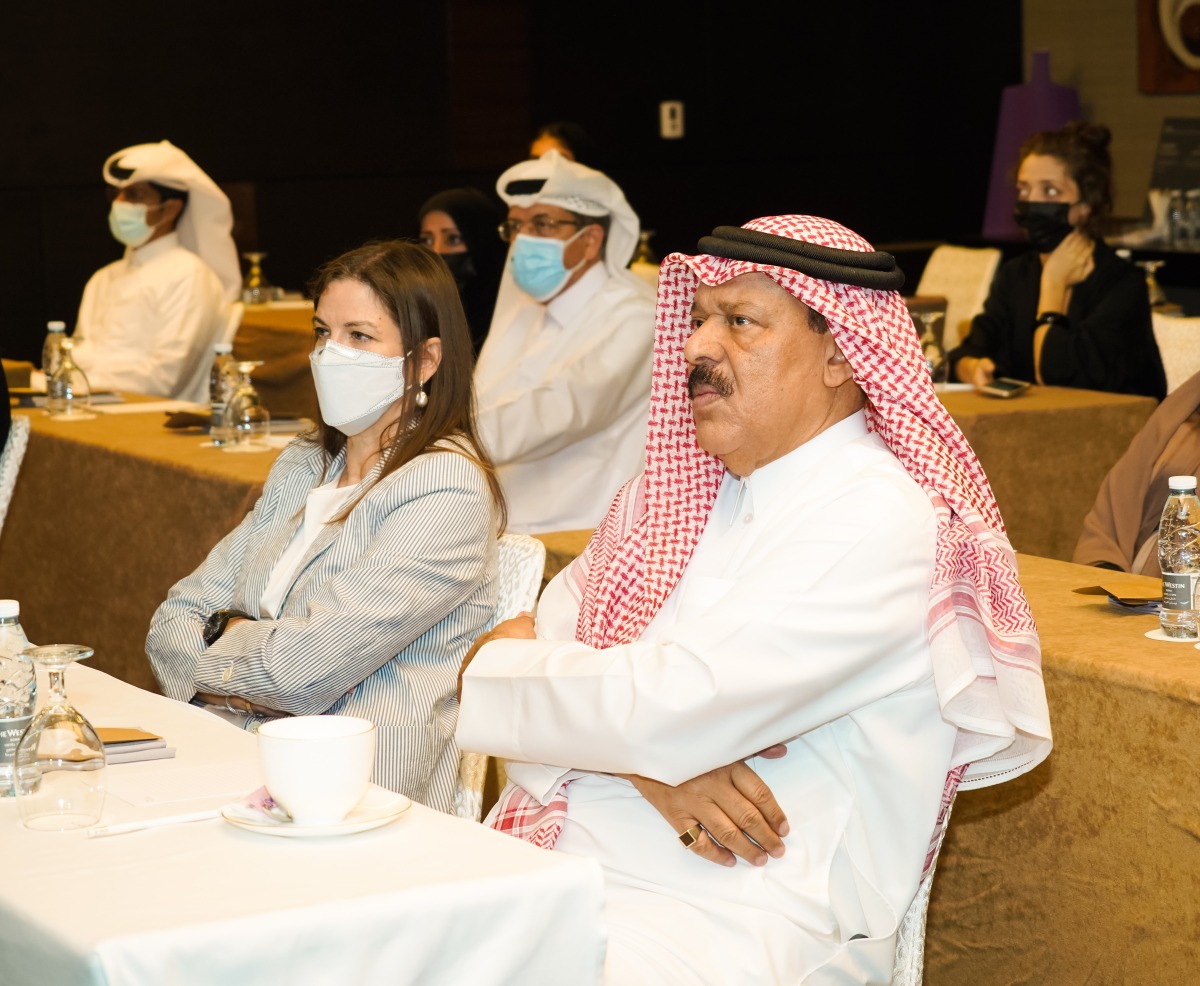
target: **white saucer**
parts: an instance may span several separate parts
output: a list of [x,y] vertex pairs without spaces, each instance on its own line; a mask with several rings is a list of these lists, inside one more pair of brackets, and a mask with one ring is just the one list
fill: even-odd
[[411,807],[412,801],[405,796],[385,789],[372,786],[362,801],[340,822],[328,825],[305,826],[271,821],[254,821],[232,814],[228,808],[222,810],[222,817],[228,822],[240,828],[260,834],[288,838],[304,838],[349,835],[381,827],[389,823]]
[[1146,632],[1145,631],[1144,636],[1149,639],[1173,643],[1187,643],[1196,645],[1196,638],[1180,638],[1168,637],[1160,627]]

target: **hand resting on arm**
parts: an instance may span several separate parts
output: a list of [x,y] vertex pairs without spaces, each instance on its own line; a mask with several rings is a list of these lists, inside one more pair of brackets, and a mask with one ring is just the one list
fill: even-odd
[[[755,865],[764,865],[770,857],[782,857],[785,848],[780,838],[788,834],[787,819],[768,787],[743,760],[710,771],[674,787],[639,775],[624,775],[655,808],[677,834],[699,823],[705,831],[691,849],[710,861],[727,866],[735,865],[735,855]],[[463,659],[458,678],[458,696],[461,701],[463,674],[480,649],[494,639],[537,639],[533,614],[526,612],[499,624],[476,640]],[[760,756],[773,759],[786,755],[786,746],[779,744],[761,752]]]
[[[678,834],[699,823],[705,831],[691,847],[692,851],[713,862],[728,866],[735,866],[737,856],[757,866],[765,865],[769,858],[780,858],[786,849],[780,839],[788,834],[789,828],[785,815],[768,787],[743,760],[710,771],[674,787],[637,775],[625,775]],[[786,755],[786,746],[779,744],[761,752],[760,756],[773,759]]]

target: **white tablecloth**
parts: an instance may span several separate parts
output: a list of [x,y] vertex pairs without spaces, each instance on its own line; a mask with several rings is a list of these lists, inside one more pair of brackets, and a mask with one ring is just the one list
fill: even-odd
[[[251,983],[330,984],[597,983],[603,967],[602,876],[592,861],[550,853],[417,804],[383,829],[335,838],[281,839],[245,831],[216,819],[90,840],[84,832],[48,833],[24,829],[13,799],[2,799],[0,811],[0,980],[7,986],[73,984],[112,986]],[[82,665],[67,671],[68,695],[94,726],[138,726],[163,735],[179,752],[175,759],[108,766],[110,786],[141,773],[148,789],[164,792],[181,776],[205,774],[234,790],[200,799],[137,808],[109,793],[102,822],[111,823],[199,810],[235,800],[250,777],[257,784],[255,738],[203,711],[141,690]]]

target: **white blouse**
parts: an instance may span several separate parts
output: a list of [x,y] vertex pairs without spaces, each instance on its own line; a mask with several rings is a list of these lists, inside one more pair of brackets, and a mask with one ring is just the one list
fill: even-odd
[[338,487],[340,473],[325,484],[310,491],[308,495],[303,521],[297,528],[290,542],[273,569],[260,602],[260,618],[277,619],[281,613],[287,589],[294,583],[298,574],[296,568],[308,549],[317,538],[325,524],[339,512],[357,490],[359,486]]

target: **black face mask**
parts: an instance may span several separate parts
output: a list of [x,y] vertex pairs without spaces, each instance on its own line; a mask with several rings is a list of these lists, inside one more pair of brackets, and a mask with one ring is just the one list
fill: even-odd
[[475,277],[477,273],[469,253],[440,254],[440,256],[449,268],[460,292],[464,289],[469,281]]
[[1041,253],[1048,253],[1054,250],[1073,229],[1067,218],[1071,207],[1069,203],[1018,201],[1014,211],[1014,218],[1017,224],[1024,229],[1032,245]]

